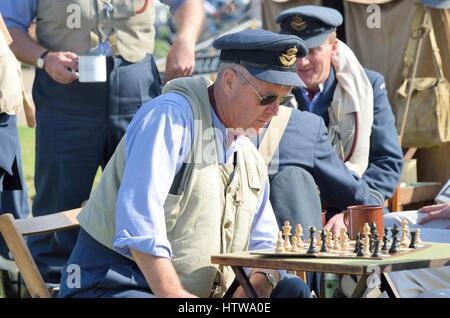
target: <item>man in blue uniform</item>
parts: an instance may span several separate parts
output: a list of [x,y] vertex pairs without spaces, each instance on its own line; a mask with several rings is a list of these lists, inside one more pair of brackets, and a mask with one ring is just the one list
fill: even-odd
[[[143,105],[136,114],[103,173],[102,178],[78,217],[81,227],[80,234],[61,281],[60,297],[205,297],[222,295],[235,277],[230,267],[211,265],[211,254],[274,247],[277,238],[278,228],[269,199],[269,185],[266,166],[257,150],[246,137],[247,132],[258,131],[278,112],[279,106],[286,98],[292,87],[301,84],[294,67],[296,56],[304,56],[307,51],[303,41],[292,35],[282,35],[262,30],[247,30],[217,38],[213,45],[221,50],[219,72],[214,84],[202,77],[175,79],[166,84],[162,95]],[[309,297],[306,285],[296,276],[265,269],[253,269],[248,275],[259,296]],[[240,287],[233,296],[239,297],[245,296]],[[79,267],[77,278],[72,271],[75,266]]]
[[[154,46],[154,1],[104,0],[100,1],[4,0],[0,2],[0,8],[14,41],[12,49],[18,59],[30,65],[36,65],[36,73],[33,88],[33,96],[36,107],[36,167],[35,179],[36,195],[32,210],[34,217],[78,207],[88,198],[98,166],[104,168],[125,131],[128,124],[140,105],[160,94],[161,81],[152,55]],[[197,0],[167,0],[178,26],[178,36],[167,56],[166,79],[191,75],[194,65],[194,46],[203,21],[202,3]],[[65,263],[76,240],[77,231],[65,231],[54,235],[44,235],[34,236],[28,241],[31,251],[46,282],[59,283],[61,266]],[[78,55],[106,55],[106,82],[82,83],[77,80]],[[32,20],[36,21],[36,42],[28,34],[28,28]]]
[[[328,129],[328,136],[336,152],[356,178],[361,178],[370,195],[361,200],[355,200],[355,203],[384,205],[384,201],[392,195],[399,181],[402,167],[402,151],[399,144],[393,116],[388,100],[383,77],[378,73],[362,68],[349,48],[336,39],[335,29],[342,23],[342,16],[337,10],[316,6],[301,6],[282,11],[276,21],[280,23],[281,33],[299,35],[307,44],[310,52],[307,56],[297,61],[297,73],[305,84],[305,87],[297,87],[293,91],[300,110],[312,112],[322,117]],[[340,184],[330,180],[335,190],[328,194],[319,186],[324,204],[328,209],[328,222],[326,226],[335,233],[344,226],[343,213],[335,213],[341,211],[352,202],[344,200],[349,196],[343,196],[339,191]],[[293,134],[295,121],[291,120],[280,144],[280,162],[288,153],[281,149],[291,149],[296,139],[288,136],[289,132]],[[271,188],[278,195],[295,197],[295,191],[301,191],[291,186],[296,183],[294,174],[286,174],[284,184],[291,184],[290,188]],[[293,206],[289,213],[294,216],[296,212]],[[303,131],[303,126],[297,124],[296,129]],[[325,182],[316,179],[317,184]],[[274,205],[275,212],[279,206]]]

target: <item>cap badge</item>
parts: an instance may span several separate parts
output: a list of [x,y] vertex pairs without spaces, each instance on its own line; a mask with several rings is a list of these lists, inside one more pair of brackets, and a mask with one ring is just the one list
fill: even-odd
[[302,19],[302,18],[298,16],[294,16],[291,20],[290,25],[295,31],[299,31],[300,32],[306,29],[307,27],[307,22]]
[[283,66],[288,67],[294,64],[295,64],[296,60],[297,53],[298,51],[296,47],[291,47],[293,48],[289,48],[286,53],[282,53],[279,58],[280,58],[280,61]]

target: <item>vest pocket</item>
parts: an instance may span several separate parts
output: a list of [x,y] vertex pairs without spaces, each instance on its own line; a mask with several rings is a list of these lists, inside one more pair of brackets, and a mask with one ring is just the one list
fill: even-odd
[[134,1],[132,0],[115,0],[113,3],[113,19],[125,19],[136,15]]
[[167,233],[171,232],[175,226],[178,217],[180,212],[180,204],[183,194],[179,195],[175,195],[169,193],[164,204],[165,217],[166,225],[166,229]]

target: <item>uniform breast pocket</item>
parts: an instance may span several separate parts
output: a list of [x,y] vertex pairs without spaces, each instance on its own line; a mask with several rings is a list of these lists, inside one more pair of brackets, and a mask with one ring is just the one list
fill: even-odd
[[136,15],[136,8],[140,5],[141,1],[143,6],[145,1],[145,0],[134,1],[132,0],[115,0],[112,2],[113,6],[113,18],[116,19],[126,19]]
[[170,233],[173,229],[174,228],[180,212],[180,205],[182,197],[182,193],[181,195],[177,195],[171,194],[169,193],[164,204],[165,217],[166,223],[166,229],[167,233]]

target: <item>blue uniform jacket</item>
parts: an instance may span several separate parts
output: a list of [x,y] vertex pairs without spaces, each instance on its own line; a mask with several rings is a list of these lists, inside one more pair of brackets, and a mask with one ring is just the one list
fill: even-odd
[[[352,204],[365,204],[369,194],[369,190],[367,184],[349,170],[338,157],[330,143],[327,134],[327,130],[321,117],[304,111],[294,110],[289,120],[287,127],[279,145],[279,157],[272,159],[271,166],[274,160],[279,160],[279,171],[291,166],[302,168],[311,174],[320,190],[321,196],[325,201],[327,206],[337,207],[343,209]],[[296,191],[300,194],[303,190],[298,188]],[[271,179],[279,173],[271,174]],[[272,190],[271,197],[275,195]]]
[[[384,204],[384,200],[391,197],[395,190],[399,182],[403,164],[403,155],[402,150],[398,141],[398,137],[395,125],[395,120],[388,99],[383,76],[377,72],[365,69],[366,74],[373,87],[374,103],[374,120],[371,133],[370,142],[369,165],[362,178],[366,182],[370,189],[371,194],[368,203],[375,204]],[[322,117],[327,125],[329,121],[327,110],[331,103],[336,85],[336,81],[333,68],[325,85],[314,109],[314,113]],[[294,91],[300,110],[308,110],[306,103],[300,91]]]

